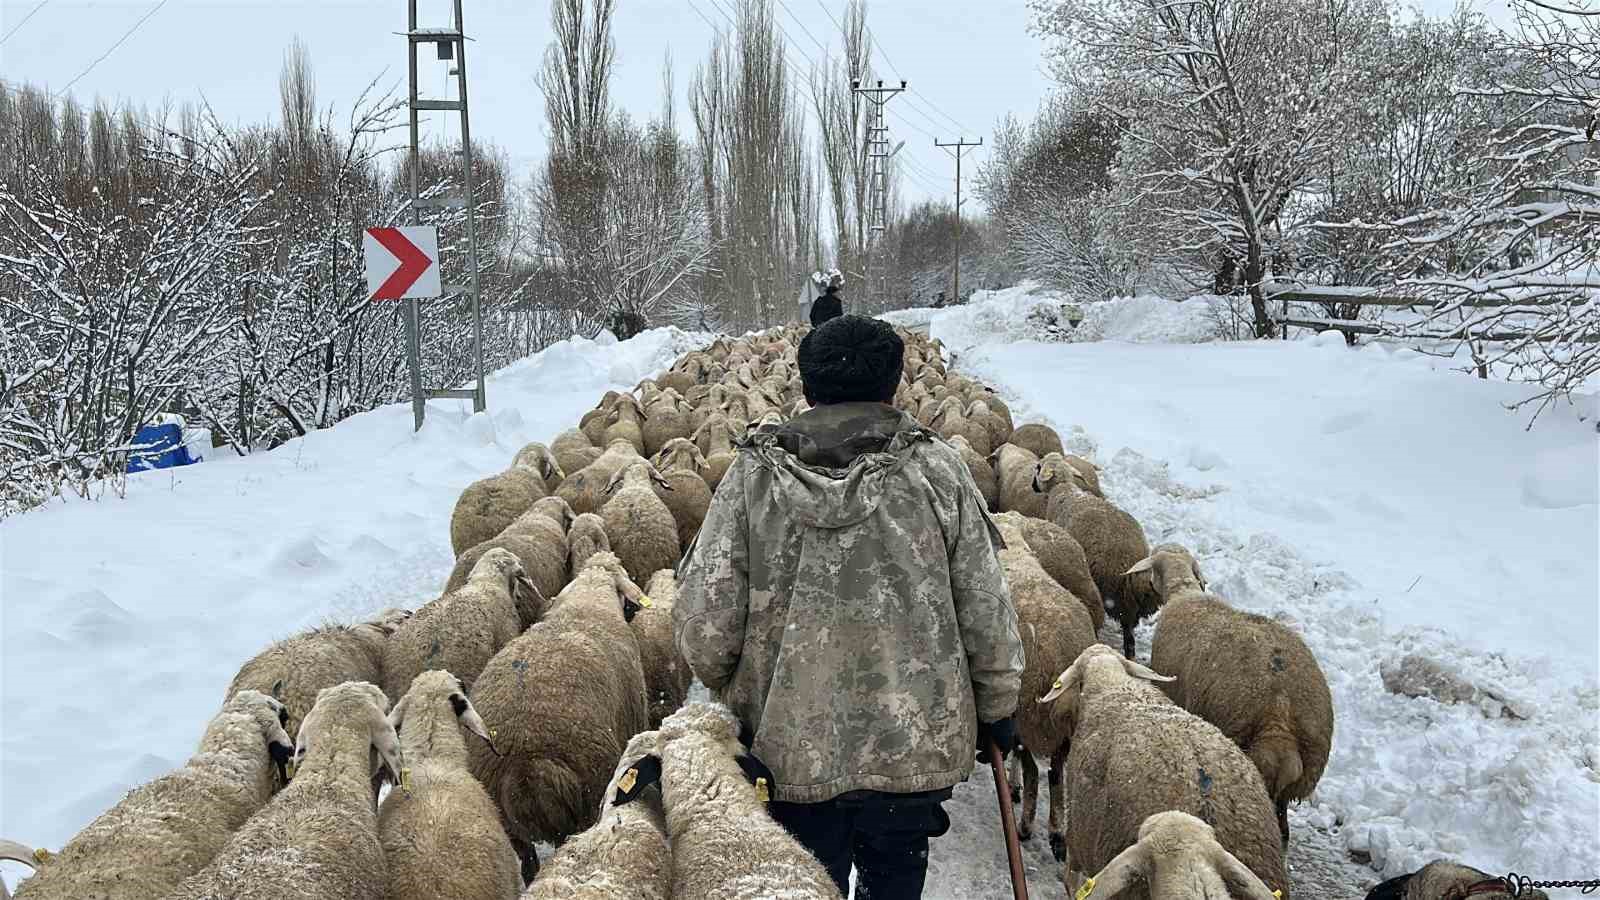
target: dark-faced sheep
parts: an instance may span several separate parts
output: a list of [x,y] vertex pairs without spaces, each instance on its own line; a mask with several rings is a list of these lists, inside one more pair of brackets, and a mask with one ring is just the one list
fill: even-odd
[[1442,859],[1428,864],[1416,872],[1387,880],[1372,888],[1366,896],[1366,900],[1459,900],[1470,897],[1489,900],[1549,900],[1544,891],[1531,888],[1518,888],[1502,877],[1492,875],[1477,869]]
[[519,860],[500,822],[498,810],[480,783],[470,774],[467,739],[493,744],[486,726],[467,698],[466,687],[448,671],[431,670],[418,675],[387,717],[398,736],[407,772],[403,789],[391,790],[378,811],[378,833],[388,865],[387,900],[516,900],[522,885]]
[[117,804],[91,822],[20,887],[17,896],[23,900],[139,900],[163,896],[212,860],[222,849],[231,835],[268,802],[294,749],[282,726],[283,705],[258,691],[244,690],[233,695],[209,724],[194,756],[182,767],[131,791]]
[[383,900],[388,879],[384,853],[377,835],[377,814],[370,787],[375,758],[391,773],[405,773],[398,739],[385,714],[389,701],[375,685],[363,683],[346,683],[321,691],[296,740],[295,773],[289,785],[237,832],[213,861],[167,896],[172,900]]

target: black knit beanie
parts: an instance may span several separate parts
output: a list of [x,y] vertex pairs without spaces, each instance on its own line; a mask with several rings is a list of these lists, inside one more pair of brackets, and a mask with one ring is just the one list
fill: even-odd
[[798,363],[807,398],[814,404],[830,404],[848,402],[891,402],[901,378],[904,344],[889,324],[880,320],[854,315],[846,315],[831,319],[811,330],[801,342],[798,353]]

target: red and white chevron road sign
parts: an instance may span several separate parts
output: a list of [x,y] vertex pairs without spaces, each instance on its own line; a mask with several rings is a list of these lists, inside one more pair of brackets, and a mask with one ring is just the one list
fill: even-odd
[[369,301],[440,297],[443,293],[438,263],[437,228],[432,226],[366,228],[363,243]]

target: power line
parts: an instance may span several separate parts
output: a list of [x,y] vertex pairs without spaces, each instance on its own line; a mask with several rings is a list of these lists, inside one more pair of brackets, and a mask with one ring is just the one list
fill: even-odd
[[57,92],[57,96],[65,93],[80,80],[87,75],[110,55],[138,30],[141,26],[165,5],[169,0],[160,0],[160,2],[142,17],[126,32],[104,53]]
[[3,46],[5,42],[30,20],[37,12],[50,2],[50,0],[41,0],[29,13],[2,37],[0,37],[0,46]]
[[822,52],[826,59],[828,52],[827,47],[812,34],[803,21],[794,13],[792,9],[785,0],[777,0],[780,4],[789,15],[800,27],[812,41]]
[[[934,103],[914,88],[908,88],[908,92],[914,97],[920,99],[940,115],[955,125],[960,131],[977,131],[967,127],[946,113]],[[903,77],[900,70],[889,57],[887,51],[878,40],[871,40],[872,50],[881,55],[890,71],[897,77]],[[840,21],[827,6],[824,0],[815,0],[819,6],[841,32],[845,29]],[[916,104],[912,103],[914,109]]]

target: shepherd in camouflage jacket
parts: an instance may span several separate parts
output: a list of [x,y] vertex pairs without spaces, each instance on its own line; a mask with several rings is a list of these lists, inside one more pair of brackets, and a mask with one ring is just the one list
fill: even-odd
[[903,346],[889,325],[848,315],[811,331],[798,356],[811,410],[780,426],[766,426],[748,438],[722,482],[685,563],[674,613],[680,648],[698,678],[741,717],[756,755],[775,775],[773,814],[814,851],[845,891],[852,858],[867,897],[919,897],[926,866],[926,841],[949,824],[938,805],[972,770],[980,731],[1008,748],[1024,659],[1018,628],[996,552],[1001,540],[958,452],[889,404],[900,376]]

